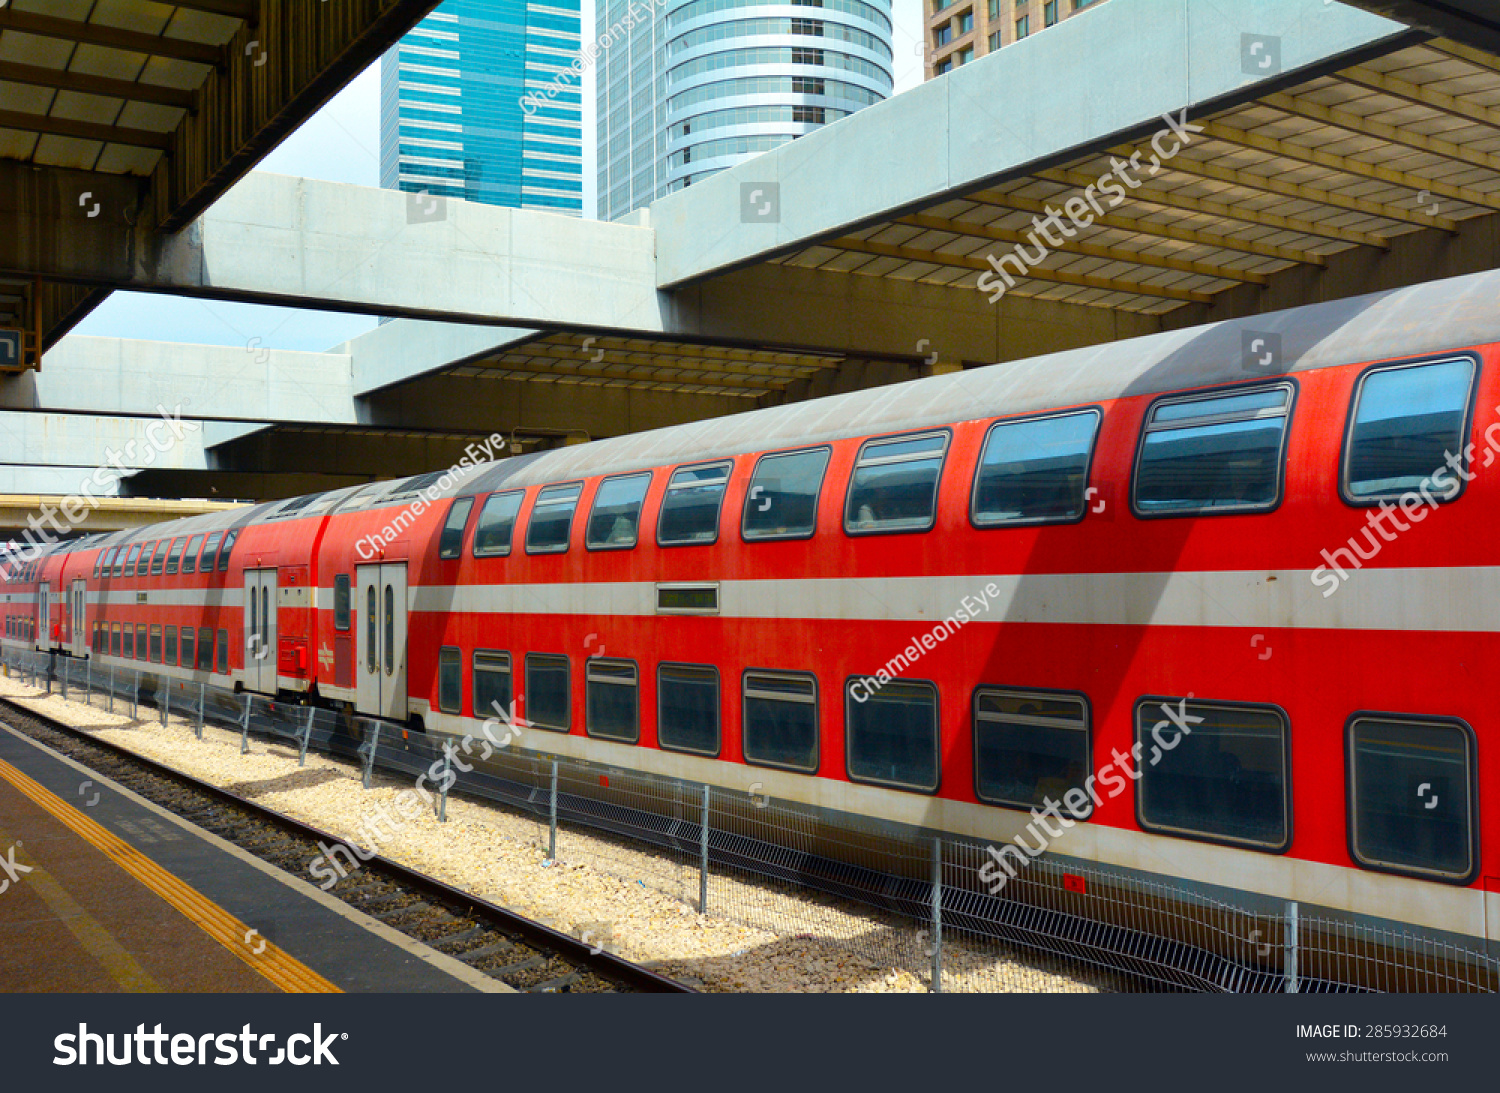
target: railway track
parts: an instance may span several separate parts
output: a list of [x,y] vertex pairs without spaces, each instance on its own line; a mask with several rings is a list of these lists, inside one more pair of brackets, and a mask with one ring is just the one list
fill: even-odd
[[[383,857],[376,856],[326,890],[329,894],[406,935],[524,993],[611,992],[693,993],[692,989],[631,962]],[[159,806],[284,871],[300,876],[308,860],[322,852],[317,844],[341,842],[338,837],[1,698],[0,718],[13,729],[109,778]]]

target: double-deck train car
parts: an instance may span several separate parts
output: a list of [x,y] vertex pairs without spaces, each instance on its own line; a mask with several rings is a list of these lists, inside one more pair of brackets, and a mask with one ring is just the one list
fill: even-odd
[[498,710],[519,717],[519,748],[764,794],[842,815],[979,839],[1004,849],[990,874],[1001,879],[1038,851],[1500,941],[1500,749],[1494,700],[1500,669],[1500,274],[1483,274],[1382,295],[1128,341],[484,464],[469,474],[432,474],[184,520],[54,550],[8,587],[6,642],[323,703],[436,734],[475,734]]

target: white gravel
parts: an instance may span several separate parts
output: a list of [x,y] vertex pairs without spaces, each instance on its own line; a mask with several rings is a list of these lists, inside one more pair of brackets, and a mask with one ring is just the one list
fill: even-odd
[[[924,956],[913,948],[913,929],[899,930],[852,904],[713,873],[708,906],[730,917],[697,914],[697,868],[565,826],[559,833],[559,863],[546,859],[546,829],[532,817],[482,803],[454,798],[448,801],[448,823],[438,823],[429,809],[398,811],[398,799],[412,782],[378,773],[367,792],[355,765],[320,753],[308,753],[306,768],[298,768],[296,748],[251,737],[251,754],[241,756],[239,734],[208,725],[200,742],[191,722],[175,717],[163,728],[156,710],[141,709],[142,720],[130,721],[128,705],[117,696],[114,716],[104,711],[105,697],[96,695],[92,705],[45,695],[8,673],[0,679],[0,695],[361,845],[370,843],[360,832],[382,806],[397,822],[385,822],[379,853],[585,940],[711,992],[926,992]],[[949,938],[944,945],[944,990],[1091,992],[1111,987],[1107,975],[1048,970],[1035,961],[986,947],[983,952]],[[893,957],[884,965],[875,954],[888,949]]]

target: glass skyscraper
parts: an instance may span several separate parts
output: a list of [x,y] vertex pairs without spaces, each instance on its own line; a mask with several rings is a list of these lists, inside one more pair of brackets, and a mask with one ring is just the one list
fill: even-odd
[[548,4],[518,0],[445,0],[383,57],[381,73],[381,185],[385,187],[505,206],[582,214],[582,99],[575,66],[581,43],[581,0],[554,0]]
[[663,195],[888,97],[893,89],[891,0],[797,0],[781,3],[746,0],[598,0],[598,208],[601,219],[615,219]]

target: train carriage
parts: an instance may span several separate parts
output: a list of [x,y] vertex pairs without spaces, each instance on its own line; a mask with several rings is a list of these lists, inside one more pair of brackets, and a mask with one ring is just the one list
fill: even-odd
[[[148,663],[156,661],[153,620],[216,635],[215,683],[316,702],[434,734],[477,735],[488,718],[516,719],[516,747],[793,801],[826,814],[978,839],[1000,848],[989,875],[1001,882],[1041,852],[1500,942],[1500,759],[1492,694],[1500,676],[1500,308],[1500,273],[1022,361],[403,480],[323,494],[111,537],[69,553],[104,626],[91,654],[123,663],[142,656],[115,645],[113,625],[147,626]],[[230,530],[211,574],[153,573],[183,539]]]

